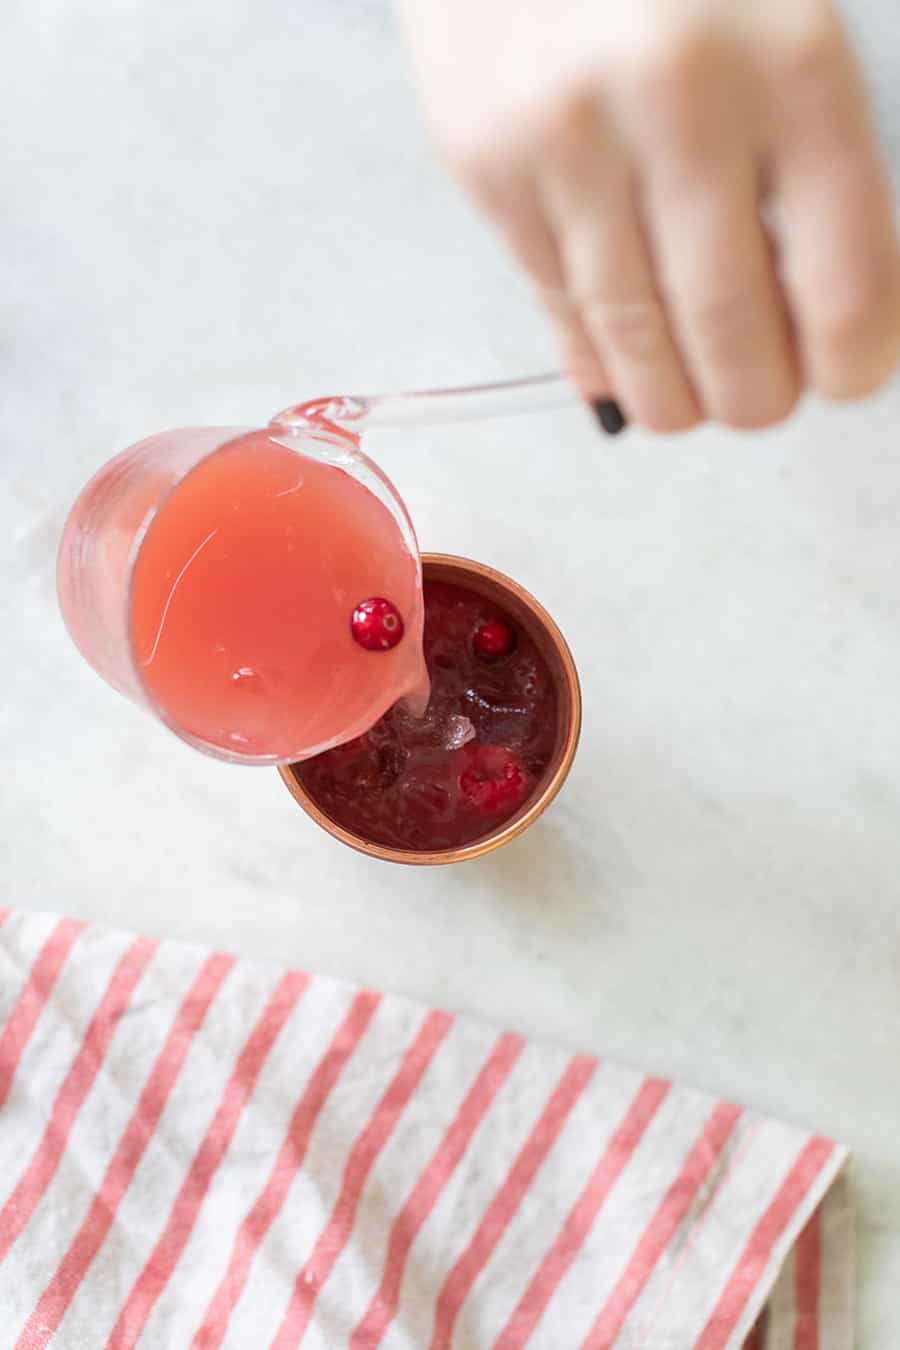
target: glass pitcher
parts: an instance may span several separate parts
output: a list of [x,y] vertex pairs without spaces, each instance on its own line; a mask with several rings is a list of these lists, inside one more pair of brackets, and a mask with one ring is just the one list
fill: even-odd
[[[58,592],[64,620],[78,648],[103,678],[194,747],[232,762],[282,765],[303,760],[360,735],[401,698],[423,709],[429,685],[421,653],[423,613],[421,560],[412,523],[397,489],[362,449],[368,429],[468,420],[530,412],[577,402],[563,376],[547,375],[512,382],[394,395],[329,397],[291,406],[262,428],[208,427],[166,431],[125,450],[101,469],[83,490],[65,525],[58,556]],[[360,640],[361,615],[382,614],[377,651]],[[225,613],[227,634],[214,630]]]

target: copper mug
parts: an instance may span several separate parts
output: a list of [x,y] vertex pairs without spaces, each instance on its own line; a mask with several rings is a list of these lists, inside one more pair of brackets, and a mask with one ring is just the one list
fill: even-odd
[[520,585],[495,569],[467,559],[438,553],[422,554],[423,579],[454,584],[484,597],[502,608],[531,637],[547,664],[555,683],[557,695],[557,730],[553,755],[536,789],[517,813],[486,835],[470,843],[435,851],[408,850],[376,843],[339,825],[311,798],[296,771],[299,766],[290,764],[279,766],[279,772],[292,797],[314,821],[336,839],[371,858],[410,865],[441,865],[474,859],[501,847],[530,827],[554,800],[568,776],[577,748],[581,725],[581,692],[576,667],[565,638],[545,609]]

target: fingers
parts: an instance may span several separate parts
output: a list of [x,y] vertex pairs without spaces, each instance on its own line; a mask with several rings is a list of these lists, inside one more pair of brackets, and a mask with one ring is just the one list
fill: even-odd
[[586,107],[582,115],[595,121],[593,127],[573,129],[558,139],[554,154],[548,157],[540,191],[559,252],[566,291],[566,309],[605,367],[616,396],[628,417],[654,430],[684,430],[699,421],[700,411],[672,334],[664,304],[659,293],[635,200],[627,161],[593,107]]
[[[890,197],[869,121],[862,82],[841,27],[821,0],[759,17],[751,6],[729,24],[640,43],[621,62],[580,74],[568,88],[555,86],[486,144],[470,135],[462,177],[496,221],[533,279],[560,336],[565,367],[587,399],[616,398],[630,420],[664,431],[684,430],[707,417],[737,427],[763,427],[786,417],[806,384],[835,399],[861,396],[880,386],[900,360],[900,254]],[[762,215],[764,202],[778,210],[778,257]]]
[[820,392],[835,399],[859,398],[877,389],[896,368],[900,354],[900,254],[889,192],[870,124],[863,86],[851,52],[836,24],[817,32],[816,44],[783,75],[774,180],[784,252],[784,279],[794,312],[806,381]]
[[563,368],[586,400],[592,403],[613,395],[614,387],[605,364],[585,328],[578,310],[565,290],[559,287],[539,287],[539,296],[557,332]]
[[493,162],[480,173],[477,163],[470,160],[465,169],[470,190],[503,233],[512,252],[535,283],[538,295],[557,333],[564,370],[587,402],[594,403],[607,398],[614,392],[606,366],[583,325],[580,314],[565,290],[565,278],[556,238],[537,195],[533,175],[517,168],[515,159],[510,157],[501,172]]
[[774,263],[771,244],[760,217],[758,188],[750,156],[713,174],[698,166],[698,173],[681,180],[676,200],[663,191],[651,195],[650,217],[658,266],[674,330],[705,416],[738,428],[762,428],[785,418],[798,401],[800,383],[791,324]]
[[678,345],[705,417],[737,427],[763,427],[784,418],[793,408],[800,389],[792,328],[769,237],[761,217],[760,149],[755,144],[761,119],[755,81],[747,76],[745,52],[733,43],[709,38],[668,51],[636,76],[637,99],[629,120],[632,141],[643,167],[642,198],[658,276]]

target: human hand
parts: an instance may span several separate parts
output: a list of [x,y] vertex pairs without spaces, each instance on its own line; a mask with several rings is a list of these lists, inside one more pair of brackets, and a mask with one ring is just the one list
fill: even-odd
[[[739,427],[760,427],[785,418],[806,386],[834,399],[860,398],[882,385],[900,359],[900,255],[889,193],[869,118],[863,82],[839,20],[823,0],[454,0],[397,0],[426,114],[436,143],[462,181],[496,223],[532,278],[560,336],[565,367],[587,399],[617,399],[628,418],[660,431],[682,430],[708,418]],[[775,243],[765,220],[776,219]]]

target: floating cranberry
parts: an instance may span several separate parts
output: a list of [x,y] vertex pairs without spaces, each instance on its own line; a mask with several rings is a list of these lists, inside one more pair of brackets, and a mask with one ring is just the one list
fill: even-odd
[[474,631],[473,644],[476,654],[483,660],[495,660],[510,653],[515,645],[515,635],[511,627],[501,619],[495,619],[483,623]]
[[380,597],[373,597],[359,603],[354,610],[351,619],[351,629],[354,640],[365,649],[371,651],[386,651],[396,647],[404,635],[404,623],[399,611],[391,601]]
[[504,748],[473,745],[469,747],[468,764],[460,775],[458,785],[461,793],[471,801],[476,808],[486,814],[492,814],[504,811],[508,813],[517,808],[525,799],[528,793],[528,783],[522,764],[512,752]]

